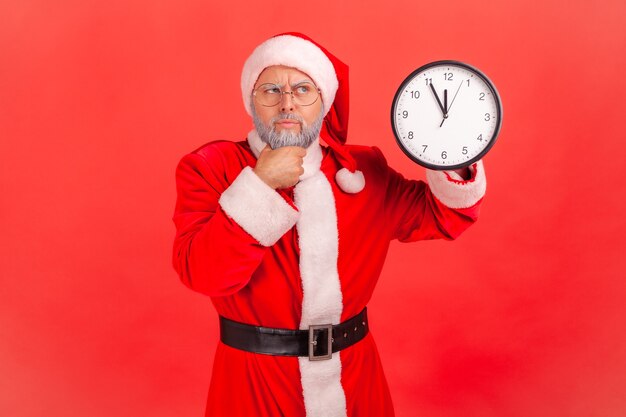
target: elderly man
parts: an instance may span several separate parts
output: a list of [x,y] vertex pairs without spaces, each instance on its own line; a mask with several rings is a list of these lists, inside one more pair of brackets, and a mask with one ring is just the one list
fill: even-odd
[[173,257],[174,266],[185,285],[210,297],[220,317],[220,340],[216,354],[206,412],[206,416],[326,416],[391,416],[395,413],[367,317],[366,305],[371,298],[391,240],[410,241],[439,238],[453,239],[475,221],[485,189],[485,178],[481,162],[458,172],[427,171],[428,183],[409,180],[390,168],[378,147],[346,145],[348,106],[347,66],[303,34],[283,34],[270,39],[258,46],[244,65],[241,84],[244,104],[256,127],[241,142],[219,141],[209,143],[182,158],[176,172],[178,196],[174,217],[177,229]]

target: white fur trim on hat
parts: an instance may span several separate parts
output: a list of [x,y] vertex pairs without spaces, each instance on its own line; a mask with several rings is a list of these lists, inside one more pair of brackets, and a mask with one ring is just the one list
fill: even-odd
[[244,105],[248,114],[252,115],[250,104],[251,95],[258,77],[264,69],[271,66],[280,65],[296,68],[310,76],[321,92],[325,112],[329,111],[334,100],[338,85],[337,77],[332,63],[322,50],[312,43],[302,38],[290,35],[281,35],[267,40],[258,46],[248,58],[245,63],[242,71],[241,84]]
[[486,191],[486,177],[484,171],[483,164],[480,160],[469,167],[472,176],[471,180],[463,181],[454,171],[440,171],[426,170],[426,178],[433,195],[446,206],[454,209],[463,208],[468,208],[472,206],[482,199]]
[[347,168],[342,168],[337,172],[335,177],[336,181],[339,186],[344,192],[354,194],[360,192],[364,188],[365,184],[365,179],[363,173],[357,169],[354,173],[349,171]]

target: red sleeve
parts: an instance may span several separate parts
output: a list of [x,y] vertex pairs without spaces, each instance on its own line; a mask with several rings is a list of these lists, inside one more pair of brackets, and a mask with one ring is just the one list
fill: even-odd
[[477,220],[481,201],[484,194],[484,173],[482,173],[482,164],[471,167],[472,177],[466,181],[455,180],[447,171],[428,171],[427,175],[430,185],[422,181],[408,179],[388,166],[381,151],[375,148],[387,169],[386,214],[391,221],[392,237],[403,242],[443,238],[450,240],[457,237]]
[[176,233],[173,250],[173,265],[183,282],[193,290],[212,296],[222,296],[234,293],[246,285],[261,262],[268,247],[272,245],[296,223],[299,212],[279,194],[260,180],[250,167],[244,167],[233,181],[228,179],[224,156],[215,149],[207,153],[207,157],[193,153],[183,157],[176,170],[177,200],[173,219],[176,226]]

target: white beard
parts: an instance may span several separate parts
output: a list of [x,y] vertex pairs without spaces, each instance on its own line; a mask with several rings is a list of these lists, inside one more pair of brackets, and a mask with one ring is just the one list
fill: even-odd
[[[295,146],[307,148],[319,137],[324,117],[324,113],[322,108],[318,117],[310,126],[305,123],[301,116],[289,113],[282,113],[271,120],[269,125],[264,124],[258,116],[256,112],[253,103],[251,107],[254,125],[260,137],[263,142],[269,144],[272,149],[288,146]],[[292,119],[301,122],[301,128],[299,133],[295,133],[288,130],[277,132],[274,127],[274,122],[281,119]]]

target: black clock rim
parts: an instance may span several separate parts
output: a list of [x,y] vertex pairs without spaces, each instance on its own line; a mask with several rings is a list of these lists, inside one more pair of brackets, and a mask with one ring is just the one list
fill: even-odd
[[[501,98],[494,84],[482,71],[475,67],[462,61],[454,60],[438,60],[423,65],[413,71],[405,78],[396,92],[393,99],[390,114],[392,131],[397,144],[406,156],[416,163],[426,168],[439,171],[456,169],[470,166],[475,162],[481,159],[484,155],[488,153],[494,145],[501,129],[503,115]],[[412,80],[415,75],[432,67],[450,65],[463,67],[474,73],[482,79],[491,91],[495,98],[498,115],[498,121],[489,143],[487,147],[474,157],[464,162],[454,165],[436,165],[425,162],[415,157],[406,149],[401,141],[397,132],[394,115],[397,100],[408,83]]]

